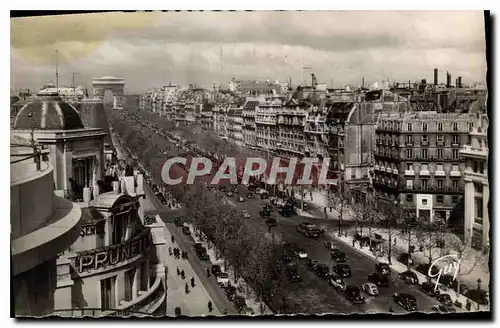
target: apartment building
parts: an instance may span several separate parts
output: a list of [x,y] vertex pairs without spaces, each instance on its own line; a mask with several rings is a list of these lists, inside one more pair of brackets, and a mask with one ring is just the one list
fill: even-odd
[[489,245],[489,230],[490,228],[488,206],[490,195],[488,177],[488,143],[487,134],[489,122],[487,114],[475,113],[471,125],[471,130],[469,134],[467,143],[464,145],[460,152],[465,162],[465,170],[464,174],[465,186],[464,236],[466,240],[471,242],[471,246],[477,249],[483,249]]
[[246,102],[243,107],[242,113],[243,119],[243,137],[245,146],[250,147],[256,147],[256,134],[255,115],[255,111],[260,101],[255,98],[247,98]]
[[233,103],[227,112],[228,128],[228,138],[234,141],[236,145],[240,146],[244,146],[243,131],[243,123],[242,108],[238,107]]
[[398,202],[406,208],[413,211],[420,220],[432,221],[436,215],[448,220],[451,212],[458,203],[464,192],[464,175],[465,163],[460,154],[461,147],[467,143],[469,130],[472,122],[469,114],[442,114],[434,112],[408,112],[403,113],[381,115],[376,126],[376,147],[374,155],[375,162],[373,182],[377,197],[380,202]]
[[291,101],[286,105],[285,105],[277,111],[278,120],[277,120],[280,142],[277,144],[278,154],[291,157],[296,157],[299,155],[304,155],[304,126],[306,122],[307,110],[303,107],[298,106],[295,102]]
[[277,151],[277,145],[280,141],[279,136],[279,131],[277,123],[277,112],[282,108],[282,101],[279,99],[270,99],[259,102],[259,104],[255,110],[256,139],[257,147],[271,151]]
[[215,133],[221,137],[227,139],[228,137],[228,121],[227,112],[229,108],[229,104],[225,103],[221,104],[219,104],[214,106],[212,110],[213,124]]

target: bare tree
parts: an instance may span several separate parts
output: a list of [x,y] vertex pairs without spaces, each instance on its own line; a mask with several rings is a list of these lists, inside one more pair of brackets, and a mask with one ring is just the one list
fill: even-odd
[[343,222],[344,216],[346,213],[347,208],[351,200],[351,196],[348,190],[345,190],[343,183],[343,179],[339,179],[337,187],[328,191],[327,198],[327,206],[331,207],[336,210],[339,214],[338,231],[338,236],[340,237],[342,233],[341,226]]
[[433,261],[434,257],[434,252],[438,247],[441,248],[443,241],[443,234],[447,232],[446,225],[444,219],[437,215],[430,221],[420,221],[416,228],[416,235],[420,243],[420,247],[428,259],[428,264],[431,265]]
[[399,222],[401,218],[402,213],[401,208],[397,202],[392,203],[387,203],[381,204],[381,212],[380,221],[383,227],[386,229],[388,242],[388,251],[387,258],[389,264],[392,264],[392,254],[393,240],[397,236],[398,232],[396,227]]

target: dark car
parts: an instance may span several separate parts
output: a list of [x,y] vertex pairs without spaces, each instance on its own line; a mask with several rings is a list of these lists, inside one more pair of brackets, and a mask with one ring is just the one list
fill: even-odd
[[449,294],[443,293],[445,294],[440,294],[436,296],[436,299],[442,304],[448,306],[452,306],[453,304],[452,300]]
[[352,285],[348,285],[345,290],[344,292],[347,299],[356,304],[361,304],[365,303],[365,298],[362,296],[360,288],[356,286]]
[[260,192],[260,197],[262,200],[270,198],[269,197],[269,193],[267,192],[262,192],[261,194]]
[[174,225],[178,227],[183,227],[184,223],[183,222],[180,218],[176,218],[175,220],[174,218]]
[[219,188],[220,191],[222,192],[226,192],[227,190],[226,186],[225,185],[221,185]]
[[344,278],[351,277],[351,270],[348,264],[335,264],[332,269],[335,273]]
[[233,197],[234,193],[232,191],[228,191],[227,193],[226,191],[226,196],[229,197]]
[[331,258],[338,263],[345,263],[347,259],[346,258],[346,254],[342,252],[332,252],[331,254]]
[[225,294],[229,301],[233,301],[236,295],[237,290],[236,287],[232,286],[227,286],[225,289]]
[[221,272],[222,272],[220,265],[212,265],[212,266],[211,270],[213,275],[216,276]]
[[247,198],[249,199],[253,199],[254,198],[254,194],[252,192],[248,192],[246,195]]
[[191,232],[188,226],[183,226],[182,229],[183,234],[187,235],[191,235]]
[[398,261],[406,266],[410,265],[410,267],[413,263],[413,261],[410,254],[406,253],[399,255],[397,259]]
[[[442,274],[439,279],[439,283],[444,285],[445,286],[454,290],[456,290],[458,286],[458,282],[453,275],[446,274]],[[463,289],[461,288],[459,289],[463,291]]]
[[375,273],[370,273],[368,276],[368,281],[373,283],[378,287],[388,287],[389,285],[389,281],[387,276],[377,272],[373,272]]
[[468,290],[465,294],[465,296],[469,298],[473,301],[476,302],[481,305],[488,305],[489,303],[488,298],[488,294],[485,290],[471,289],[472,290]]
[[377,263],[375,267],[377,272],[378,272],[385,275],[390,275],[391,273],[389,265],[386,263]]
[[203,243],[195,243],[194,245],[195,251],[197,251],[205,248],[203,246],[202,244]]
[[456,313],[456,310],[452,307],[450,307],[440,304],[432,307],[432,311],[439,313]]
[[399,273],[398,276],[401,280],[403,280],[407,283],[415,285],[419,284],[418,278],[415,272],[409,271],[404,271],[406,272]]
[[393,296],[393,300],[398,304],[408,311],[417,311],[417,307],[416,298],[412,295],[408,293],[395,293]]
[[435,297],[440,294],[440,292],[438,288],[436,288],[436,284],[434,283],[427,282],[423,282],[420,286],[421,291],[428,295],[432,297]]
[[308,258],[306,261],[307,261],[307,264],[310,269],[314,270],[317,265],[320,264],[318,260]]
[[288,266],[286,270],[287,275],[291,282],[298,282],[303,281],[298,273],[298,270],[297,270],[295,265],[290,265],[292,266]]
[[[429,276],[429,268],[431,268],[432,267],[428,264],[420,264],[414,269],[417,271],[425,275],[425,276]],[[437,267],[433,266],[431,270],[431,276],[436,276],[439,274],[439,270]]]
[[242,309],[246,307],[246,302],[245,297],[237,295],[239,296],[235,296],[233,302],[235,307],[238,312]]
[[196,253],[198,257],[202,260],[210,260],[210,259],[209,255],[208,255],[206,250],[204,246],[203,248],[202,248],[198,250],[196,250]]
[[328,266],[320,263],[321,264],[316,265],[314,269],[317,275],[323,278],[330,278],[332,274],[330,271]]
[[273,227],[277,226],[277,222],[275,218],[267,218],[265,221],[266,225]]

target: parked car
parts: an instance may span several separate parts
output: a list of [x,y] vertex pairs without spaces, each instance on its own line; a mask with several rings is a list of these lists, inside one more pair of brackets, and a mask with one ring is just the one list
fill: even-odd
[[269,193],[266,191],[260,193],[260,198],[263,200],[269,198]]
[[310,269],[314,270],[317,265],[321,263],[317,260],[308,258],[307,260],[307,264]]
[[[419,264],[415,269],[416,271],[421,273],[425,275],[425,276],[429,276],[429,268],[432,267],[428,264]],[[439,270],[437,267],[433,266],[431,270],[431,276],[435,276],[439,274]],[[441,279],[440,280],[441,282]]]
[[221,192],[226,192],[227,190],[226,186],[225,185],[221,185],[220,184],[219,189]]
[[287,267],[286,272],[289,279],[293,282],[298,282],[302,281],[302,280],[295,265],[290,265],[288,266]]
[[244,210],[241,212],[243,213],[243,217],[246,219],[251,218],[251,216],[248,211]]
[[410,254],[406,253],[399,255],[397,259],[398,261],[406,266],[407,265],[413,265],[413,261]]
[[348,285],[345,290],[344,293],[347,299],[356,304],[361,304],[365,303],[365,299],[362,295],[359,287],[352,285]]
[[213,275],[216,276],[221,272],[222,272],[220,265],[212,265],[212,266],[211,270]]
[[253,199],[254,198],[254,194],[252,192],[248,192],[246,195],[247,198],[249,199]]
[[349,265],[341,263],[334,265],[332,269],[333,269],[334,272],[344,278],[351,277],[351,270],[349,266]]
[[203,246],[202,244],[203,243],[195,243],[194,246],[195,251],[198,251],[205,248]]
[[183,222],[180,218],[176,218],[175,220],[174,218],[174,225],[178,227],[183,227],[184,223]]
[[398,304],[408,311],[417,311],[417,305],[416,298],[412,295],[408,293],[397,293],[393,294],[393,300]]
[[369,295],[374,296],[380,295],[377,287],[374,283],[369,282],[362,284],[362,290]]
[[327,240],[324,244],[326,248],[327,248],[331,251],[334,251],[336,248],[333,243],[332,243],[328,241]]
[[242,315],[255,315],[255,313],[253,309],[249,307],[245,307],[243,308],[238,312]]
[[449,294],[447,294],[443,293],[436,296],[436,299],[442,304],[448,306],[452,306],[453,304],[452,300]]
[[235,307],[238,312],[240,311],[247,306],[245,298],[243,296],[237,295],[239,296],[235,296],[233,302]]
[[346,256],[347,255],[343,252],[331,252],[331,257],[335,262],[340,263],[345,263],[347,261]]
[[271,218],[266,218],[265,222],[267,226],[268,226],[272,227],[277,226],[277,222],[275,218],[269,217]]
[[233,197],[234,193],[232,191],[228,191],[227,193],[226,191],[226,196],[229,197]]
[[245,202],[245,198],[241,196],[238,196],[238,202]]
[[202,260],[210,260],[210,258],[207,252],[205,247],[203,247],[198,250],[196,250],[196,253],[198,257]]
[[300,248],[299,248],[295,250],[295,254],[301,259],[304,259],[308,257],[307,253],[304,249]]
[[329,267],[325,264],[319,263],[321,264],[316,265],[314,269],[317,275],[323,278],[329,278],[333,275],[332,274],[329,269]]
[[[456,290],[458,286],[458,282],[453,275],[447,274],[442,274],[439,279],[439,283],[445,286],[454,290]],[[461,286],[460,290],[464,292],[466,292]]]
[[454,307],[449,307],[442,304],[437,305],[433,306],[431,310],[434,312],[439,313],[456,313],[456,311]]
[[379,287],[388,287],[389,285],[389,281],[387,275],[384,275],[377,272],[373,272],[375,273],[370,273],[368,276],[368,281],[373,283]]
[[341,291],[345,291],[346,287],[345,281],[339,276],[332,276],[329,281],[332,286]]
[[420,290],[424,293],[432,297],[436,297],[437,296],[440,294],[440,290],[437,288],[435,283],[427,282],[423,282],[420,286]]
[[227,286],[229,283],[229,275],[227,273],[223,272],[219,272],[217,275],[217,284],[220,286]]
[[182,229],[182,233],[185,235],[191,235],[191,232],[188,226],[183,226]]
[[390,275],[391,273],[389,265],[386,263],[377,263],[375,267],[377,272],[382,273],[380,274]]
[[236,287],[235,287],[231,285],[225,288],[225,294],[229,301],[233,301],[236,295],[237,291]]
[[488,294],[485,290],[471,289],[472,290],[468,290],[465,294],[465,296],[469,298],[473,301],[476,302],[481,305],[488,305],[489,303],[488,298]]
[[405,271],[403,272],[398,274],[399,279],[403,280],[407,283],[415,285],[418,285],[419,283],[418,278],[415,272],[411,271]]

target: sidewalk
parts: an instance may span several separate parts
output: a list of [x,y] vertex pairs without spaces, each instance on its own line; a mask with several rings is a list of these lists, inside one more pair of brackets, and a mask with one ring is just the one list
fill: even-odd
[[[340,241],[369,257],[383,263],[388,263],[387,255],[378,258],[374,253],[370,251],[368,247],[359,248],[359,243],[356,243],[356,247],[353,247],[353,239],[354,229],[348,232],[347,238],[343,233],[340,238],[336,232],[328,232],[327,234],[335,239]],[[397,250],[400,245],[397,244],[393,250],[393,254],[391,257],[391,264],[390,266],[392,270],[399,273],[407,271],[406,265],[397,261]],[[465,305],[468,299],[463,295],[455,293],[457,292],[449,291],[453,301],[457,300],[462,303],[463,311],[465,311]],[[490,307],[477,304],[471,300],[472,305],[471,312],[478,311],[490,311]],[[427,277],[419,272],[412,269],[412,271],[416,273],[420,283],[427,281]],[[414,257],[415,253],[411,256],[415,263],[428,263],[426,262],[418,262],[419,256]],[[386,239],[387,238],[387,234],[381,236]],[[404,248],[400,253],[407,252]],[[372,234],[374,234],[376,229],[372,229]],[[383,234],[383,232],[379,230],[378,234]],[[435,278],[430,281],[435,282]],[[461,281],[465,280],[462,277]]]
[[[324,208],[327,207],[327,218],[337,220],[339,219],[339,213],[334,209],[330,210],[327,199],[327,191],[312,190],[304,189],[304,201],[308,207],[307,212],[314,216],[325,217]],[[344,209],[343,220],[353,220],[353,215],[350,209],[346,206]],[[299,201],[299,207],[301,199],[300,189],[294,189],[294,198]]]
[[[180,306],[182,315],[191,316],[204,316],[211,315],[220,316],[222,312],[217,308],[215,302],[212,300],[213,309],[210,314],[208,310],[208,302],[210,298],[205,288],[191,266],[188,260],[180,259],[176,259],[173,255],[169,257],[168,252],[166,262],[168,267],[167,278],[167,316],[175,316],[175,308]],[[167,239],[167,248],[179,246],[171,243],[171,234],[167,227],[166,241]],[[180,270],[185,270],[185,280],[178,276],[176,271],[178,266]],[[195,277],[195,287],[191,289],[191,277]],[[185,283],[189,284],[189,293],[185,294]]]

